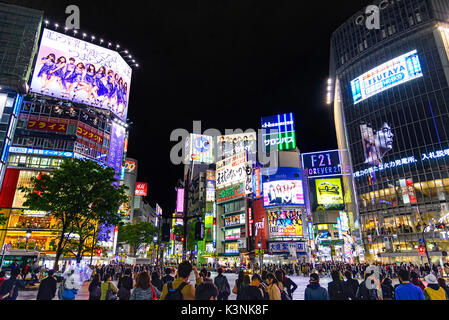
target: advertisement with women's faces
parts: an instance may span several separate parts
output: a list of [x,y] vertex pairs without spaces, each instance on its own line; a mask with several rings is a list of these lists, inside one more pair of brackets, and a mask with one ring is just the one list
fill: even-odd
[[280,210],[278,211],[272,211],[268,212],[268,217],[269,235],[270,239],[274,238],[283,237],[303,237],[303,230],[301,216],[302,212],[297,210]]
[[33,75],[30,91],[32,92],[80,103],[99,108],[109,110],[118,116],[121,120],[126,121],[128,108],[132,70],[118,52],[75,38],[50,30],[44,29]]
[[264,207],[276,206],[291,205],[304,205],[304,193],[302,181],[298,180],[287,180],[283,181],[279,181],[267,182],[263,184],[264,196]]

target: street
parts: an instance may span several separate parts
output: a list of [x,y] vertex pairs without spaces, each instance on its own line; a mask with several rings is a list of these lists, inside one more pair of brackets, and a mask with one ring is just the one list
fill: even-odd
[[[293,295],[293,300],[304,300],[304,293],[307,286],[309,282],[309,277],[297,276],[293,276],[289,277],[299,286]],[[20,291],[19,295],[17,300],[35,300],[37,295],[37,290],[33,291]],[[88,300],[89,295],[88,290],[89,282],[84,282],[81,289],[76,297],[76,300]],[[231,273],[233,274],[225,274],[229,282],[231,289],[231,291],[235,284],[237,278],[237,274]],[[331,279],[330,277],[320,278],[320,285],[327,289],[327,286]],[[236,295],[231,292],[229,300],[236,300]],[[195,283],[195,279],[192,272],[190,280],[191,283]],[[217,272],[212,272],[212,280],[217,276]],[[397,280],[393,280],[393,286],[399,282]],[[56,296],[54,300],[59,300]],[[117,285],[117,281],[113,282]]]

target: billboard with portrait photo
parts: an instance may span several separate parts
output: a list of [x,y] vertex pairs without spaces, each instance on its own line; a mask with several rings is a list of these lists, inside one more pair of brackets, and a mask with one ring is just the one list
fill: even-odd
[[257,151],[257,135],[254,131],[249,133],[238,134],[222,136],[217,137],[217,159],[219,160],[227,158],[247,151],[250,154],[255,154]]
[[382,125],[378,128],[372,128],[372,126],[368,124],[364,123],[360,125],[360,129],[362,140],[365,157],[365,164],[375,165],[379,165],[384,157],[389,151],[393,149],[394,137],[390,124],[386,122],[382,122]]
[[122,121],[126,121],[127,117],[132,70],[118,52],[48,29],[44,29],[31,83],[30,91],[36,93],[85,104],[97,108],[109,110],[119,117]]

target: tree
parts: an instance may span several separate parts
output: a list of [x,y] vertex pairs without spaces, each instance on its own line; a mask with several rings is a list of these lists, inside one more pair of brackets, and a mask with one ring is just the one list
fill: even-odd
[[140,222],[136,224],[123,225],[119,227],[118,242],[130,245],[133,247],[133,252],[136,257],[138,250],[142,248],[144,244],[149,244],[153,242],[154,236],[158,234],[158,230],[152,223],[146,222]]
[[120,221],[119,208],[122,202],[127,201],[126,190],[125,186],[116,187],[115,171],[111,168],[104,168],[95,162],[89,160],[71,159],[66,159],[61,164],[59,168],[52,172],[32,179],[32,184],[30,188],[22,187],[18,189],[25,193],[26,200],[24,206],[34,210],[46,211],[57,220],[60,232],[56,247],[56,257],[53,269],[57,270],[60,256],[70,250],[76,257],[79,262],[86,251],[87,239],[91,238],[93,242],[94,229],[101,225],[110,226],[118,225]]

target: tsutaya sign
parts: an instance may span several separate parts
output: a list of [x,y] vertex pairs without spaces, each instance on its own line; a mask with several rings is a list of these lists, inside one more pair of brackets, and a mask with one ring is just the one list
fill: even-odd
[[295,149],[296,147],[295,127],[293,113],[279,115],[266,117],[262,118],[262,123],[263,139],[266,151],[271,151],[271,147],[276,147],[280,151],[285,151]]
[[353,96],[354,104],[357,104],[366,99],[379,93],[391,88],[409,81],[423,76],[421,66],[416,49],[393,59],[371,70],[351,81],[351,87]]

